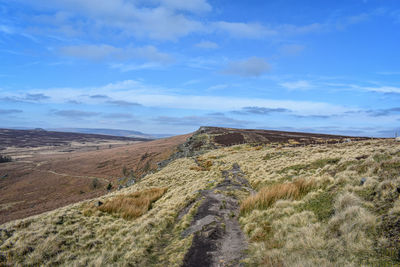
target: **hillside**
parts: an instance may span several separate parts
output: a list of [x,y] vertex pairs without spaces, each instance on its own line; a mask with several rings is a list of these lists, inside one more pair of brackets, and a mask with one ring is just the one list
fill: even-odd
[[[188,135],[169,138],[143,142],[133,141],[123,138],[124,141],[96,139],[96,142],[91,142],[74,139],[70,142],[61,138],[59,142],[65,142],[65,145],[51,145],[35,147],[9,148],[3,150],[1,154],[10,155],[15,161],[0,164],[0,223],[37,214],[77,202],[106,194],[109,184],[111,192],[119,187],[140,179],[145,173],[157,170],[157,163],[170,157],[176,150],[178,145],[184,143]],[[48,136],[39,140],[42,144],[52,142],[51,138],[47,141]],[[92,139],[99,136],[86,135]],[[115,137],[106,137],[111,139]]]
[[[234,128],[212,133],[213,128],[201,128],[183,145],[168,164],[157,172],[149,174],[133,185],[98,198],[81,202],[26,219],[9,222],[0,226],[0,263],[14,265],[59,265],[91,266],[98,265],[146,266],[237,266],[240,262],[249,266],[353,266],[386,264],[399,265],[400,200],[400,143],[392,139],[371,139],[313,135],[298,133],[279,133],[286,138],[278,137],[267,142],[254,138],[249,143],[230,146],[214,142],[216,136],[234,134]],[[241,130],[239,134],[245,139],[254,132]]]
[[48,129],[52,131],[67,132],[81,133],[90,134],[98,134],[102,135],[119,136],[126,137],[141,138],[152,139],[166,137],[172,136],[162,135],[157,134],[153,135],[148,134],[138,131],[127,130],[115,129],[109,129],[99,128],[101,129],[93,128],[56,128],[52,129]]
[[123,141],[127,142],[131,141],[149,141],[152,139],[144,138],[139,138],[94,134],[77,133],[65,132],[47,131],[42,129],[28,130],[0,129],[0,151],[10,147],[23,148],[29,148],[49,146],[61,146],[70,144],[71,142],[75,142],[86,143],[90,142],[94,143],[106,140],[111,141]]

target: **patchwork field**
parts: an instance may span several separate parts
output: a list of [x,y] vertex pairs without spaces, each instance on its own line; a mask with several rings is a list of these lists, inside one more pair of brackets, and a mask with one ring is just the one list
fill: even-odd
[[[236,266],[240,262],[249,266],[351,266],[388,264],[399,265],[400,239],[400,143],[392,139],[380,139],[299,145],[292,142],[263,144],[245,144],[219,148],[203,152],[190,157],[177,158],[159,171],[148,174],[138,182],[131,186],[94,199],[81,202],[39,215],[6,223],[0,226],[0,263],[14,265],[54,265],[58,264],[81,266],[115,265],[130,266],[187,266],[201,255],[207,255],[214,266]],[[229,239],[233,230],[243,234],[243,239]],[[207,139],[197,133],[187,143]],[[227,249],[224,244],[229,241],[236,246],[234,250]]]

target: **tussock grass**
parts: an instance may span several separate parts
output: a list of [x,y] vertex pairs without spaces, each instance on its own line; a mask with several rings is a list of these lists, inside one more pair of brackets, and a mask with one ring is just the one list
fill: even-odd
[[[196,165],[193,159],[184,158],[172,162],[158,172],[148,175],[132,186],[91,201],[87,201],[68,206],[43,214],[22,220],[10,222],[0,226],[0,266],[153,266],[181,266],[184,254],[191,245],[192,237],[182,238],[181,232],[190,225],[190,219],[193,215],[192,211],[178,219],[180,211],[198,197],[198,191],[206,188],[210,181],[217,181],[222,180],[219,170],[212,165],[209,171],[197,172],[189,169]],[[126,219],[122,218],[121,202],[128,201],[128,207],[136,196],[153,199],[158,197],[154,188],[163,189],[168,188],[159,199],[151,204],[151,208],[135,219]],[[98,201],[105,203],[98,208],[93,206]],[[100,211],[108,206],[111,213]]]
[[291,183],[275,184],[270,186],[264,187],[256,194],[250,196],[241,203],[240,210],[241,213],[245,213],[255,209],[265,209],[269,207],[278,200],[283,199],[290,199],[294,200],[298,199],[308,193],[315,184],[313,180],[299,179]]
[[[197,162],[190,158],[176,160],[158,172],[147,176],[133,186],[98,199],[105,203],[154,188],[169,188],[162,197],[152,204],[152,208],[134,220],[125,220],[118,211],[114,213],[103,212],[96,208],[86,216],[84,210],[86,204],[77,204],[31,218],[2,225],[0,233],[0,265],[132,266],[181,266],[183,256],[192,243],[191,237],[181,238],[181,232],[189,226],[196,209],[196,204],[182,218],[179,212],[200,195],[199,191],[223,180],[220,171],[230,169],[233,163],[238,163],[253,187],[258,193],[249,197],[248,194],[236,195],[242,203],[242,211],[238,219],[244,232],[248,238],[248,257],[244,263],[250,266],[399,266],[400,238],[400,172],[398,163],[400,159],[400,144],[390,140],[371,140],[341,144],[325,144],[289,147],[272,145],[256,148],[246,145],[217,149],[202,155]],[[209,159],[213,164],[206,163]]]
[[298,164],[286,167],[279,171],[279,173],[283,173],[288,171],[291,170],[298,172],[302,170],[313,170],[325,167],[327,165],[337,164],[340,160],[340,158],[327,158],[325,159],[319,159],[310,163],[306,164]]
[[167,188],[153,188],[149,189],[124,195],[119,195],[107,201],[102,205],[97,208],[101,211],[120,216],[125,219],[134,219],[140,217],[150,209],[153,202],[157,201],[161,197],[162,197],[167,190]]
[[213,162],[210,160],[198,157],[197,160],[198,166],[196,166],[190,167],[190,170],[203,171],[210,171],[211,167],[213,166]]

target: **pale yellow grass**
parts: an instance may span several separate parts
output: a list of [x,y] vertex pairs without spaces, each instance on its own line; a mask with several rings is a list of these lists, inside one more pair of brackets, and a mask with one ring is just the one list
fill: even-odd
[[[222,179],[218,168],[211,167],[210,171],[199,172],[189,169],[196,165],[192,159],[180,159],[173,162],[158,172],[147,176],[141,181],[133,186],[97,199],[69,206],[37,216],[4,224],[0,228],[13,234],[9,237],[2,231],[0,235],[0,265],[37,265],[52,266],[56,265],[83,266],[113,265],[120,266],[179,266],[182,262],[184,254],[191,244],[191,237],[181,238],[181,233],[190,223],[195,207],[191,209],[187,215],[178,220],[178,213],[189,203],[198,196],[198,190],[207,188],[211,181],[217,181]],[[94,201],[101,201],[106,204],[113,203],[112,199],[123,199],[126,195],[131,196],[139,192],[144,192],[155,187],[168,189],[157,201],[154,201],[150,209],[141,216],[133,220],[127,220],[116,214],[95,209],[87,213],[88,207],[93,207]]]
[[[224,166],[236,161],[245,172],[250,182],[259,192],[243,201],[240,222],[249,239],[249,256],[246,262],[251,266],[351,266],[388,264],[390,266],[400,265],[396,258],[400,248],[392,247],[396,240],[390,240],[384,233],[384,214],[390,215],[390,220],[396,221],[400,214],[400,206],[398,188],[400,188],[400,145],[392,140],[371,140],[342,144],[299,147],[275,147],[266,146],[255,148],[244,145],[212,151],[207,155],[211,158],[222,158],[216,163]],[[311,191],[302,198],[292,196],[296,187],[288,185],[298,180],[315,181]],[[360,184],[362,177],[366,179],[364,184]]]
[[[390,140],[372,140],[345,144],[287,147],[257,146],[242,145],[214,150],[201,156],[200,167],[191,159],[180,159],[173,162],[159,172],[148,176],[136,185],[98,199],[105,203],[120,196],[155,188],[167,188],[166,192],[141,216],[133,220],[127,220],[113,212],[109,213],[98,210],[88,214],[84,212],[93,202],[81,203],[24,220],[7,223],[0,228],[9,232],[2,231],[0,237],[0,252],[7,260],[0,264],[23,265],[53,265],[86,266],[112,265],[121,266],[179,266],[191,242],[191,237],[182,238],[181,233],[189,225],[196,208],[192,207],[188,214],[178,220],[178,212],[199,195],[198,190],[204,189],[222,180],[221,170],[231,169],[233,163],[238,163],[255,190],[259,191],[249,203],[261,201],[268,204],[256,206],[250,203],[238,219],[248,239],[249,245],[247,263],[251,266],[351,266],[387,264],[397,264],[393,255],[384,254],[388,250],[398,251],[396,236],[385,235],[386,216],[395,221],[400,215],[399,189],[400,144]],[[303,188],[296,186],[296,181],[313,182]],[[243,201],[250,195],[239,195]],[[365,184],[361,184],[361,178],[366,178]]]

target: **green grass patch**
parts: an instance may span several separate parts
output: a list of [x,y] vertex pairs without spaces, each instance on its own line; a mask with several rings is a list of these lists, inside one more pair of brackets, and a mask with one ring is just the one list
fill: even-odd
[[314,213],[318,220],[322,222],[326,222],[334,213],[333,203],[336,195],[335,193],[329,192],[324,191],[317,195],[316,197],[309,200],[303,204],[299,206],[299,210],[302,211],[306,210],[311,211]]
[[295,171],[297,173],[301,171],[302,170],[315,170],[323,167],[327,165],[331,165],[336,164],[340,161],[340,158],[327,158],[323,159],[320,159],[310,163],[306,164],[298,164],[286,167],[277,172],[279,173],[283,173],[287,172],[291,170]]
[[336,169],[336,172],[342,172],[348,169],[349,166],[355,165],[359,163],[357,160],[350,160],[352,161],[347,161],[340,164],[338,166]]
[[376,196],[375,188],[373,187],[365,187],[363,190],[355,192],[361,197],[361,198],[367,201],[373,201],[375,194]]
[[378,163],[389,160],[393,157],[392,156],[387,154],[377,154],[373,156],[374,161],[378,162]]
[[381,168],[386,171],[389,170],[394,170],[392,169],[399,170],[400,170],[400,162],[398,161],[394,161],[390,162],[384,162],[381,164]]

